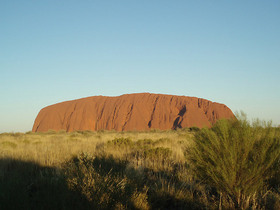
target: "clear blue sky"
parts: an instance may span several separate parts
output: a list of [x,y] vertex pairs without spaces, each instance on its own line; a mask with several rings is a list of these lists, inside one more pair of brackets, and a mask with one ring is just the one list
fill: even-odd
[[62,101],[97,95],[115,96],[127,93],[145,92],[194,96],[225,104],[235,112],[242,110],[251,118],[259,118],[265,120],[272,120],[275,125],[280,124],[280,0],[216,0],[194,0],[190,1],[184,0],[101,0],[54,0],[50,1],[26,0],[0,0],[0,7],[0,122],[0,132],[31,131],[34,120],[41,108]]

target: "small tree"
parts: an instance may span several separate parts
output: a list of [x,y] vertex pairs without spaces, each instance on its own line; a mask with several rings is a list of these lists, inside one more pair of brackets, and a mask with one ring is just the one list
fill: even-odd
[[205,128],[195,134],[195,141],[193,147],[189,150],[189,155],[193,169],[198,178],[209,185],[215,188],[221,195],[234,204],[234,207],[239,209],[248,208],[252,202],[255,195],[259,192],[264,189],[266,179],[269,178],[270,172],[272,166],[278,158],[280,153],[280,139],[276,134],[275,129],[271,127],[271,123],[261,122],[257,120],[251,124],[243,116],[238,120],[223,120],[219,121],[210,129]]

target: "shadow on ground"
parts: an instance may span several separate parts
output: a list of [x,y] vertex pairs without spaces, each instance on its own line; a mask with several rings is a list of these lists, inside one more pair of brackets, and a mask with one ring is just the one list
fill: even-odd
[[[170,209],[204,209],[202,204],[192,197],[193,193],[175,179],[171,178],[164,172],[155,172],[152,170],[144,170],[140,172],[132,168],[128,167],[128,161],[116,160],[110,157],[95,157],[93,158],[83,157],[74,158],[64,165],[63,171],[53,167],[43,167],[36,163],[6,158],[0,160],[0,209],[68,209]],[[73,182],[71,187],[69,187],[69,180]]]
[[[197,194],[184,183],[180,182],[173,172],[161,171],[155,171],[151,169],[147,169],[137,170],[129,166],[129,161],[115,159],[112,157],[88,157],[83,155],[70,160],[67,167],[70,171],[68,173],[71,180],[75,180],[75,191],[80,192],[84,192],[90,198],[92,206],[99,209],[119,209],[118,207],[122,207],[121,209],[205,209],[205,205],[198,200],[193,194]],[[108,200],[104,200],[105,194]]]
[[49,167],[43,167],[33,162],[28,162],[6,158],[4,159],[0,159],[0,209],[72,209],[88,209],[89,204],[82,194],[75,192],[73,192],[68,189],[66,181],[64,177],[58,169]]

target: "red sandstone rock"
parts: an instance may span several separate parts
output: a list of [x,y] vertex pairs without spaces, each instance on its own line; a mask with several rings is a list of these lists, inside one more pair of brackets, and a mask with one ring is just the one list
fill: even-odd
[[65,130],[69,132],[77,130],[113,130],[120,131],[135,130],[140,131],[144,130],[157,129],[164,130],[188,127],[196,126],[201,128],[205,126],[209,127],[218,120],[225,118],[234,118],[234,115],[228,107],[222,104],[212,102],[204,99],[193,97],[166,95],[160,94],[138,93],[140,94],[128,94],[115,97],[96,96],[69,101],[64,102],[45,107],[39,113],[34,123],[32,132],[44,132],[50,130]]

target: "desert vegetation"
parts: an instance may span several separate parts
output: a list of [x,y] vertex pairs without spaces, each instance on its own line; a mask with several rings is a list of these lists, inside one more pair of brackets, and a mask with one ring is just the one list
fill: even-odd
[[57,132],[51,131],[44,133],[0,133],[0,209],[280,209],[280,187],[279,166],[280,144],[280,129],[272,126],[266,122],[255,121],[251,123],[242,116],[237,120],[231,121],[223,120],[219,121],[210,129],[186,128],[173,131],[126,132],[104,131],[79,131],[67,133],[63,131]]

